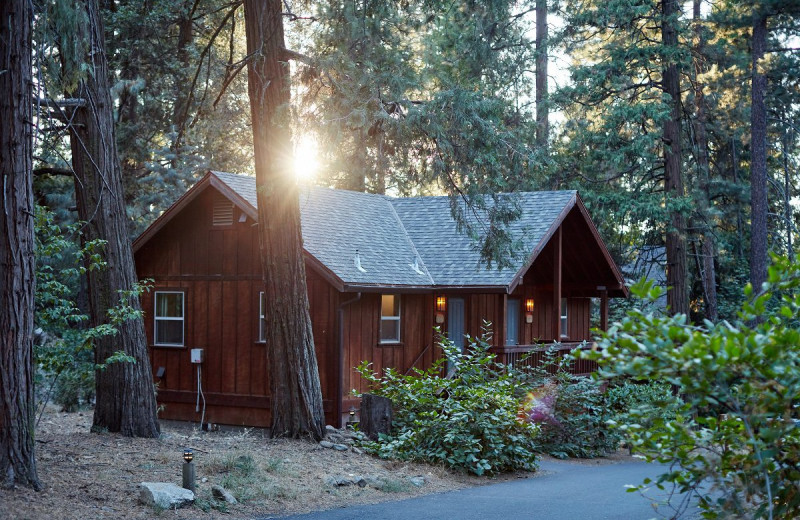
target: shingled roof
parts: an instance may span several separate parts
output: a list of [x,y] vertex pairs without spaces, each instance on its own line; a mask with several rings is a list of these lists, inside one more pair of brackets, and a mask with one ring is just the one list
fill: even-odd
[[[301,189],[300,203],[304,249],[325,270],[336,278],[340,287],[352,290],[372,287],[423,288],[467,288],[476,287],[511,292],[567,214],[579,201],[576,191],[527,192],[516,194],[516,201],[522,209],[521,217],[510,226],[512,237],[519,240],[528,254],[511,261],[511,268],[500,269],[487,267],[471,238],[458,231],[448,197],[423,197],[401,198],[316,187]],[[213,185],[253,218],[257,219],[255,177],[211,171],[183,197],[191,196],[192,192]],[[140,246],[149,230],[136,240],[135,249]],[[159,220],[169,217],[174,205]],[[157,231],[158,220],[151,228]]]

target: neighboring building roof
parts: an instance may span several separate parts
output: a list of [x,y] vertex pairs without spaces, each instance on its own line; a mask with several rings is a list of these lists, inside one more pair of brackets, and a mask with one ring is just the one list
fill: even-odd
[[[351,289],[377,287],[432,288],[436,287],[461,288],[477,287],[511,292],[570,210],[581,203],[575,191],[528,192],[515,194],[515,201],[523,210],[521,216],[509,226],[513,240],[519,240],[527,256],[510,260],[513,267],[500,270],[487,267],[471,238],[458,230],[448,197],[423,197],[401,198],[316,187],[301,189],[300,204],[304,250],[345,287]],[[208,186],[213,186],[227,196],[253,219],[257,220],[255,177],[212,171],[171,207],[134,242],[135,251],[182,207]],[[588,222],[596,236],[594,225]]]

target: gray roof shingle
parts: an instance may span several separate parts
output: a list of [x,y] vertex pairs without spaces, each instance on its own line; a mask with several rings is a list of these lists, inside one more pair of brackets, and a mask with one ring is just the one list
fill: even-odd
[[[530,254],[548,238],[548,234],[565,210],[573,205],[577,195],[575,191],[528,192],[516,194],[522,211],[521,217],[510,225],[512,238],[521,242],[527,257],[513,259],[511,269],[487,268],[473,242],[467,235],[459,232],[451,213],[449,197],[423,197],[401,198],[313,187],[301,189],[300,203],[304,248],[344,283],[351,286],[383,286],[446,287],[479,286],[508,287],[518,273],[528,262]],[[255,177],[221,172],[211,172],[252,206],[256,207]],[[363,271],[359,270],[355,261],[357,251]]]

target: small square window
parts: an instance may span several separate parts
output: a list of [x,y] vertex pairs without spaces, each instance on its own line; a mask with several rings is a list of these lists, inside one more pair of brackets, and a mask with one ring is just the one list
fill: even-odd
[[381,298],[380,338],[380,343],[400,343],[400,295],[389,295],[383,294]]
[[176,291],[155,291],[155,301],[154,324],[155,345],[160,346],[184,346],[184,293]]

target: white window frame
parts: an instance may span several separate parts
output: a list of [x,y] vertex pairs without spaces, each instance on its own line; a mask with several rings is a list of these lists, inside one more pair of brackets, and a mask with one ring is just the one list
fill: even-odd
[[[154,346],[167,347],[185,347],[185,316],[186,298],[185,291],[172,291],[167,290],[163,291],[154,291]],[[160,321],[181,321],[181,343],[158,343],[158,326]],[[179,294],[181,297],[181,309],[182,313],[180,317],[162,316],[158,316],[158,307],[159,295],[165,295],[168,294]]]
[[[398,294],[381,294],[380,312],[379,335],[379,344],[398,344],[401,340],[401,327],[402,305],[401,296]],[[391,296],[397,299],[397,316],[383,316],[383,296]],[[395,338],[386,339],[382,337],[383,331],[383,325],[384,321],[396,321],[398,324],[396,329],[397,331],[397,337]]]
[[568,338],[568,308],[569,304],[568,302],[568,298],[561,298],[560,313],[560,321],[561,325],[560,338]]
[[259,297],[259,324],[258,328],[259,332],[258,339],[257,343],[266,343],[266,332],[265,309],[265,292],[260,290]]

